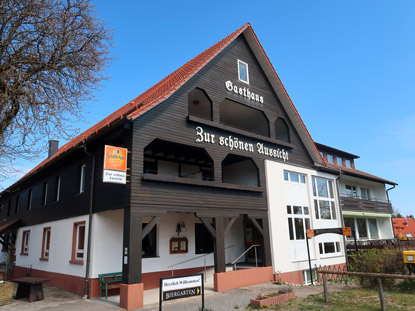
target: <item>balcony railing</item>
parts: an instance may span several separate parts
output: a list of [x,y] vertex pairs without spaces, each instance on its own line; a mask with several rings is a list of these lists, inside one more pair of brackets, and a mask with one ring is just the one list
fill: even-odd
[[359,211],[357,212],[364,211],[368,212],[387,213],[392,213],[392,207],[391,203],[385,200],[371,200],[363,199],[359,197],[350,197],[341,195],[340,199],[343,211]]

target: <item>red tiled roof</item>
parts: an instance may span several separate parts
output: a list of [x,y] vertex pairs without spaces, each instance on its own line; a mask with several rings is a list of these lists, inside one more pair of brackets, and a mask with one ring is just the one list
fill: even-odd
[[134,119],[160,103],[171,95],[213,58],[244,31],[247,28],[252,26],[248,23],[243,26],[225,38],[197,56],[175,71],[146,91],[93,126],[70,141],[60,148],[57,153],[50,158],[44,160],[20,179],[17,184],[40,170],[64,154],[83,144],[101,132],[106,128],[114,125],[126,119]]
[[412,234],[412,237],[415,237],[415,220],[411,218],[394,218],[392,219],[394,232],[395,236],[402,235],[406,237],[406,233],[408,233]]
[[397,185],[397,183],[378,177],[362,171],[347,167],[338,165],[336,164],[331,163],[327,164],[328,167],[341,170],[344,173],[351,173],[349,174],[360,176],[360,177],[380,182],[392,185]]

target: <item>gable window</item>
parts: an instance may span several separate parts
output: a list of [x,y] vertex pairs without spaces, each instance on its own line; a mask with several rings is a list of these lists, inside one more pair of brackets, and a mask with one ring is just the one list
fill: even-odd
[[60,198],[60,188],[61,180],[60,176],[58,176],[56,177],[55,186],[55,202],[58,202]]
[[48,184],[47,182],[44,182],[43,187],[42,203],[42,205],[46,205],[47,201]]
[[312,183],[314,200],[314,204],[316,219],[329,220],[333,220],[337,219],[336,213],[335,202],[333,192],[333,184],[332,180],[316,177],[312,177]]
[[43,233],[42,248],[41,252],[41,256],[40,260],[42,260],[47,261],[49,258],[50,242],[51,232],[51,228],[49,227],[45,228],[44,227]]
[[27,210],[30,210],[32,205],[32,189],[29,189],[28,194],[27,206]]
[[249,84],[249,79],[248,64],[240,60],[238,60],[238,79],[243,82]]
[[309,208],[306,206],[295,206],[287,205],[287,209],[288,219],[289,230],[290,240],[305,240],[305,234],[307,229],[310,229],[310,217]]
[[80,183],[79,194],[84,193],[85,189],[85,176],[86,168],[86,164],[82,164],[80,168]]
[[25,230],[27,231],[23,231],[22,240],[21,254],[19,255],[28,255],[29,248],[30,230]]
[[73,232],[72,257],[69,263],[76,264],[83,264],[85,249],[85,221],[81,221],[83,222],[78,222],[74,223]]

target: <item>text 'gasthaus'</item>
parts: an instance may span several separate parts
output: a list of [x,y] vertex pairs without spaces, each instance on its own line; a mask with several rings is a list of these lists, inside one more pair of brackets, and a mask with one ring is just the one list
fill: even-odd
[[277,148],[270,148],[266,146],[261,142],[257,142],[255,145],[251,143],[246,142],[236,137],[230,135],[228,136],[218,136],[214,134],[205,131],[202,127],[198,126],[196,129],[196,143],[206,143],[217,144],[217,143],[221,146],[227,147],[231,150],[235,150],[235,149],[252,153],[256,153],[274,158],[278,158],[283,160],[284,162],[288,160],[288,152],[283,149]]

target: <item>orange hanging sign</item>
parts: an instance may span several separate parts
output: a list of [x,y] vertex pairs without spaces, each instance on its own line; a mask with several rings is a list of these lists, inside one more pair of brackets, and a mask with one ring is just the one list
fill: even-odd
[[104,166],[104,170],[110,170],[123,171],[125,172],[127,168],[127,149],[114,146],[105,145]]
[[315,233],[313,229],[307,229],[307,238],[310,238],[315,237]]
[[348,237],[352,236],[351,227],[344,227],[342,228],[343,232],[343,236],[350,236]]

